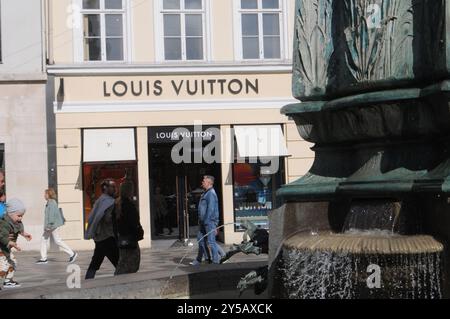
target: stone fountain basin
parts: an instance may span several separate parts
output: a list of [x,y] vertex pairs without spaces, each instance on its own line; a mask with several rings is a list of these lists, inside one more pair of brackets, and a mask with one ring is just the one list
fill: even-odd
[[444,246],[431,236],[423,235],[407,236],[388,234],[382,231],[371,232],[352,232],[340,234],[334,233],[326,234],[322,234],[314,236],[310,234],[297,234],[284,241],[283,247],[287,250],[310,251],[323,251],[359,255],[402,255],[409,254],[438,253],[443,252]]
[[442,265],[440,257],[444,249],[443,245],[430,236],[424,235],[406,236],[396,235],[386,231],[372,231],[351,231],[343,234],[333,233],[314,235],[302,233],[291,237],[284,242],[282,255],[279,261],[279,271],[276,275],[277,283],[273,284],[272,294],[280,298],[298,299],[442,299],[442,284],[441,277]]

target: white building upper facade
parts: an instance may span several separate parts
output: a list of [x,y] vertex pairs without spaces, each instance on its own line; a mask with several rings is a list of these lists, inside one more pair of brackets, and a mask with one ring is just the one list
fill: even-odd
[[52,2],[52,11],[65,14],[52,14],[51,51],[52,60],[58,65],[75,65],[94,68],[99,65],[109,64],[113,66],[126,65],[180,66],[191,65],[252,65],[257,64],[290,66],[292,52],[292,36],[295,0],[59,0]]

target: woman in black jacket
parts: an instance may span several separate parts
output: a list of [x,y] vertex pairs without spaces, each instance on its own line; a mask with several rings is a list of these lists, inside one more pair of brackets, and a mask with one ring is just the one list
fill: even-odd
[[115,233],[117,237],[117,241],[119,246],[119,261],[116,270],[115,275],[135,273],[139,270],[140,260],[140,250],[138,242],[143,239],[143,230],[140,221],[139,213],[132,199],[133,193],[133,184],[130,182],[124,182],[120,187],[120,196],[116,201],[114,212],[115,225]]

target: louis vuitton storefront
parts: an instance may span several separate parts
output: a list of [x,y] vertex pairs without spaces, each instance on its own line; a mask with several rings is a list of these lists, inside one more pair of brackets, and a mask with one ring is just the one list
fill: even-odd
[[260,227],[269,228],[267,214],[279,205],[274,194],[278,187],[301,176],[310,168],[312,158],[308,143],[298,139],[295,124],[280,114],[280,108],[290,102],[290,71],[266,74],[232,68],[216,75],[189,70],[177,74],[151,73],[137,76],[125,73],[119,76],[93,70],[83,75],[56,69],[49,71],[54,75],[57,153],[57,181],[60,203],[69,222],[63,231],[65,239],[78,249],[89,248],[92,243],[83,240],[87,220],[94,201],[99,195],[99,185],[104,178],[114,178],[119,184],[126,180],[133,182],[136,190],[134,200],[140,211],[141,222],[145,230],[144,248],[151,246],[152,241],[161,239],[184,240],[196,235],[197,207],[202,176],[213,175],[216,179],[215,188],[220,200],[220,223],[224,226],[220,236],[225,243],[240,242],[243,221],[250,220]]

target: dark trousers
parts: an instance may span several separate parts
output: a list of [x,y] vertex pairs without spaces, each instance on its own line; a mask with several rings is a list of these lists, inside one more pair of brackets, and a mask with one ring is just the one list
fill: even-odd
[[119,257],[119,251],[117,243],[115,238],[111,237],[103,241],[95,242],[95,248],[94,253],[87,271],[85,279],[93,279],[96,273],[100,268],[106,256],[116,268],[118,263]]

